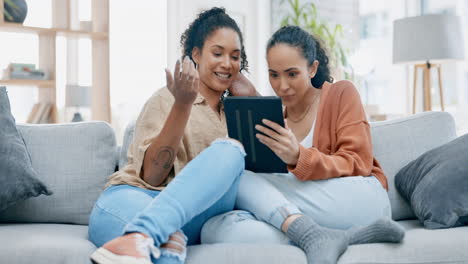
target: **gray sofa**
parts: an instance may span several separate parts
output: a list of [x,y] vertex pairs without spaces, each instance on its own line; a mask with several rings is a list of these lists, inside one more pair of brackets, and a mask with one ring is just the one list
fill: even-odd
[[[0,263],[49,264],[59,263],[68,264],[81,264],[90,263],[88,256],[96,249],[87,239],[87,224],[90,211],[109,175],[126,161],[126,151],[133,135],[133,124],[127,128],[123,146],[117,147],[114,132],[108,124],[101,122],[85,122],[70,124],[48,125],[18,125],[31,155],[33,166],[37,171],[42,181],[55,193],[51,196],[42,196],[24,201],[0,213]],[[449,114],[440,112],[426,112],[406,118],[389,121],[372,123],[372,132],[375,154],[389,179],[390,189],[388,194],[391,201],[393,218],[401,223],[407,230],[405,240],[400,244],[371,244],[351,246],[340,259],[340,263],[468,263],[468,227],[463,227],[441,230],[427,230],[417,221],[409,206],[399,195],[395,189],[393,177],[400,168],[424,152],[449,141],[456,137],[454,120]],[[306,263],[305,255],[300,249],[287,245],[261,244],[214,244],[189,246],[187,264],[198,263]]]

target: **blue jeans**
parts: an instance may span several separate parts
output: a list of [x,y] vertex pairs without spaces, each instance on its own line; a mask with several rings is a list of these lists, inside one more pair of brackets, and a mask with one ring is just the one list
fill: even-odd
[[[241,145],[225,139],[215,141],[186,166],[163,191],[153,191],[127,185],[118,185],[107,188],[98,199],[90,216],[89,231],[89,239],[98,247],[111,240],[126,233],[141,232],[153,238],[157,247],[168,241],[170,235],[182,229],[183,233],[188,237],[188,244],[199,243],[200,231],[204,223],[213,216],[232,210],[234,206],[240,177],[244,169],[244,159],[245,153]],[[153,261],[155,263],[184,263],[184,256],[179,256],[162,251],[161,258]]]
[[273,243],[290,244],[289,240],[281,231],[281,225],[288,216],[295,214],[306,214],[316,221],[319,225],[331,228],[344,230],[357,225],[361,226],[366,225],[380,218],[386,217],[391,218],[390,202],[386,191],[374,176],[365,177],[359,176],[333,178],[328,180],[306,181],[299,181],[293,174],[268,174],[246,171],[241,179],[236,203],[236,207],[243,210],[229,212],[211,219],[203,226],[201,238],[202,243]]

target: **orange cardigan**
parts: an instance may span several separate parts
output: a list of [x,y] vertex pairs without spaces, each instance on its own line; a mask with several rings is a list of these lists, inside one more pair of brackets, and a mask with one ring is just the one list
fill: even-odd
[[375,176],[381,183],[384,188],[388,191],[388,186],[387,179],[377,160],[373,157],[370,129],[360,98],[359,94],[353,83],[346,81],[339,81],[333,84],[326,82],[323,84],[319,108],[316,120],[313,141],[313,147],[309,148],[300,147],[300,151],[298,163],[294,166],[288,166],[288,170],[295,175],[298,179],[303,181],[310,180],[320,180],[346,176]]

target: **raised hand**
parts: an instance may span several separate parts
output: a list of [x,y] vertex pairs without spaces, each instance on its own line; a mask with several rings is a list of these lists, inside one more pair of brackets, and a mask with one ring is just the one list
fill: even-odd
[[293,132],[289,129],[285,119],[285,128],[276,123],[266,119],[261,120],[267,127],[260,125],[255,126],[256,129],[266,135],[258,133],[256,135],[260,142],[264,144],[268,147],[284,162],[289,165],[293,166],[297,164],[299,157],[299,144]]
[[181,64],[179,60],[176,63],[174,71],[174,78],[170,71],[166,68],[166,75],[167,87],[174,97],[175,99],[175,103],[187,105],[188,104],[192,104],[195,100],[198,94],[199,90],[199,76],[198,72],[195,68],[194,63],[190,60],[188,56],[186,56]]

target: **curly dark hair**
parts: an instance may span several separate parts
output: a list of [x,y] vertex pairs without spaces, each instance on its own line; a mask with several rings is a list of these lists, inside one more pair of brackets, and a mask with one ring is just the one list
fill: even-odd
[[202,50],[205,40],[215,31],[220,28],[229,28],[238,33],[241,44],[241,65],[240,70],[248,70],[248,63],[244,45],[243,36],[237,24],[226,12],[224,8],[215,7],[201,12],[185,31],[181,37],[180,43],[183,49],[183,57],[188,56],[193,62],[192,54],[192,50],[196,47]]
[[329,60],[323,44],[320,39],[308,33],[308,32],[297,26],[292,26],[288,25],[277,30],[269,40],[267,46],[267,52],[274,46],[277,44],[283,43],[293,47],[299,48],[303,56],[308,62],[308,66],[311,66],[316,59],[319,63],[316,75],[310,80],[313,87],[320,89],[325,81],[333,82],[332,76],[330,75]]

